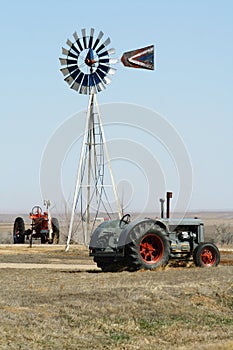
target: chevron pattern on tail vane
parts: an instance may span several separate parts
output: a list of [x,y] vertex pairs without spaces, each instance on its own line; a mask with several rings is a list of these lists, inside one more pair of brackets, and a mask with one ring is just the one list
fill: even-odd
[[122,55],[121,60],[124,66],[134,68],[139,68],[151,70],[154,70],[154,45],[151,45],[146,47],[126,52]]

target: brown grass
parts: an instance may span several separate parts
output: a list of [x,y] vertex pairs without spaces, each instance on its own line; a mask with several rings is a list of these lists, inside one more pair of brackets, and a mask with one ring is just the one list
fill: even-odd
[[[222,262],[218,268],[208,269],[195,268],[191,263],[188,267],[169,267],[156,271],[141,271],[134,273],[92,273],[69,270],[32,269],[0,269],[0,349],[42,350],[73,349],[97,350],[108,349],[124,350],[143,349],[181,349],[185,350],[198,349],[206,350],[215,349],[229,350],[233,348],[233,309],[232,252],[222,253]],[[93,265],[86,249],[74,247],[66,254],[63,247],[14,247],[0,248],[0,262],[37,263],[82,263]],[[228,259],[229,267],[223,262]]]
[[[221,262],[219,267],[211,269],[202,269],[194,267],[192,263],[184,264],[171,263],[167,268],[154,271],[141,271],[133,273],[124,272],[120,273],[80,272],[68,266],[88,265],[91,271],[95,265],[88,255],[88,251],[82,246],[72,246],[69,252],[65,254],[64,247],[44,245],[36,248],[34,241],[31,249],[27,245],[19,246],[0,247],[0,263],[15,263],[24,268],[12,269],[8,268],[0,269],[0,350],[61,350],[105,350],[109,349],[120,350],[154,349],[167,350],[208,350],[212,349],[223,350],[233,350],[233,251],[221,251]],[[206,227],[207,239],[215,239],[213,235],[216,224],[226,223],[233,224],[233,213],[194,213],[193,216],[203,217]],[[0,224],[0,243],[11,243],[13,223],[15,216],[4,218]],[[60,265],[59,270],[45,269],[26,269],[29,264],[39,264]]]

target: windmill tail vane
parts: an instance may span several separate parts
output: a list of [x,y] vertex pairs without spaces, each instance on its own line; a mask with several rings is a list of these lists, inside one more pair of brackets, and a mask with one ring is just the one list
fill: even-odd
[[150,70],[154,70],[154,45],[152,45],[139,49],[138,49],[127,52],[124,53],[121,58],[121,62],[122,62],[124,66],[128,67],[137,68],[141,68]]

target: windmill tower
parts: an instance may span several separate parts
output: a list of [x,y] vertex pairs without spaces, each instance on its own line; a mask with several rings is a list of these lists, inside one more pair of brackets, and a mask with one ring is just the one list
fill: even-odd
[[[118,61],[110,56],[116,53],[113,48],[107,48],[110,43],[110,37],[103,41],[104,32],[100,31],[96,39],[94,37],[94,30],[92,27],[88,36],[85,29],[81,29],[82,37],[78,36],[77,31],[73,35],[74,41],[67,40],[68,49],[62,47],[63,58],[59,58],[62,66],[61,71],[65,77],[64,79],[70,88],[81,94],[89,95],[89,101],[87,111],[86,123],[80,157],[74,194],[68,235],[66,248],[68,251],[73,228],[75,212],[79,202],[79,207],[83,231],[83,240],[86,245],[87,239],[94,226],[91,222],[91,214],[94,215],[94,224],[101,207],[107,210],[103,198],[107,199],[106,190],[106,185],[104,181],[105,163],[107,163],[111,180],[111,184],[114,195],[117,213],[120,219],[122,214],[112,170],[98,104],[97,99],[97,93],[105,89],[107,85],[111,82],[109,76],[114,74],[116,69],[112,67]],[[121,59],[122,63],[126,66],[137,68],[154,69],[154,45],[148,47],[124,53]]]

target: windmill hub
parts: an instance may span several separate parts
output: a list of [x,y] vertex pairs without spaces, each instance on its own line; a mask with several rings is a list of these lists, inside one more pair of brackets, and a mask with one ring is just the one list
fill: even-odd
[[96,62],[97,62],[94,58],[94,53],[92,49],[90,48],[88,51],[85,61],[85,62],[89,67],[93,67]]
[[84,75],[88,75],[93,73],[97,70],[99,62],[98,57],[93,58],[95,57],[89,52],[91,50],[89,49],[85,49],[82,51],[82,55],[79,55],[78,59],[77,57],[77,65],[79,68],[80,72],[84,74]]

